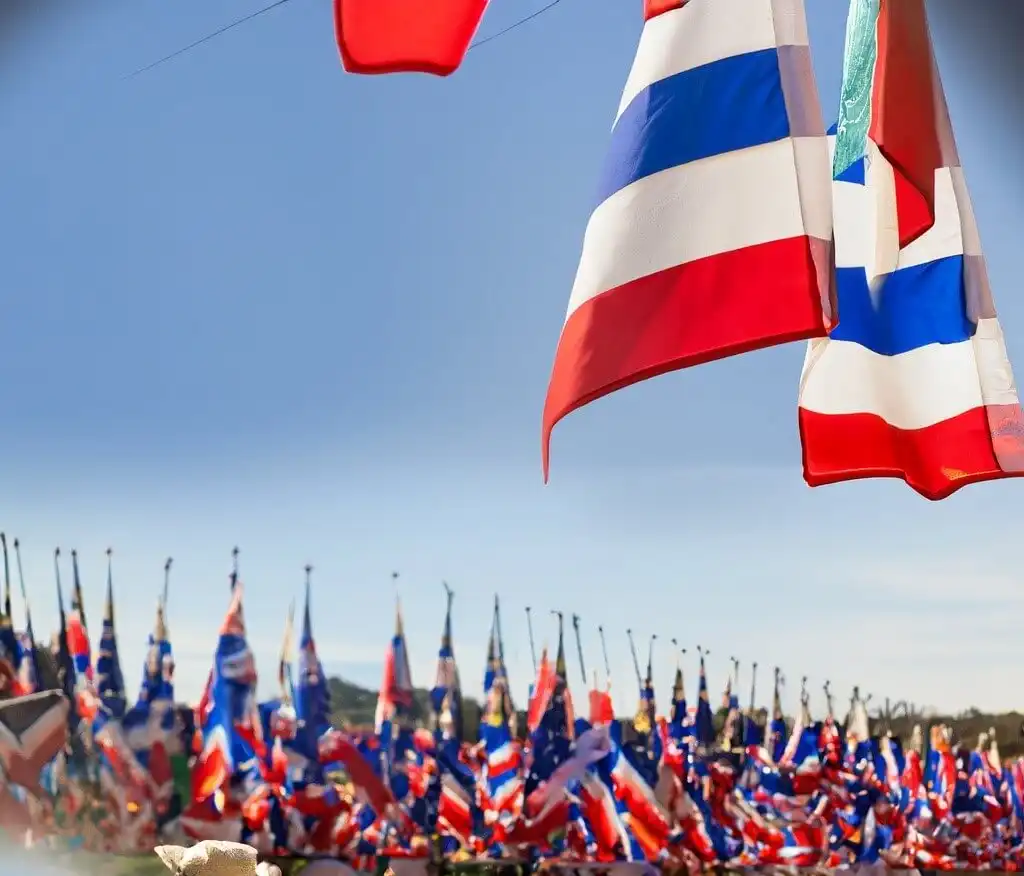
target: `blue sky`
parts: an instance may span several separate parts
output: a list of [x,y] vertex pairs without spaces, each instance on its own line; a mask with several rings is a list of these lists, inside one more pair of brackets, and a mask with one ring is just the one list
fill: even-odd
[[[452,79],[348,77],[339,67],[327,2],[298,0],[137,79],[126,75],[261,4],[256,0],[113,0],[28,26],[8,57],[0,93],[0,237],[4,242],[0,368],[5,376],[0,456],[5,463],[0,525],[21,538],[38,630],[54,621],[52,548],[80,550],[91,627],[99,629],[106,546],[114,546],[122,659],[134,682],[168,554],[175,560],[169,616],[182,696],[198,696],[226,604],[231,546],[241,546],[251,639],[269,691],[287,603],[301,590],[303,564],[315,564],[315,632],[327,669],[375,685],[393,621],[391,570],[398,569],[415,682],[429,684],[443,618],[442,578],[456,589],[456,651],[468,689],[480,685],[492,594],[502,594],[512,677],[521,697],[530,671],[523,606],[533,606],[539,640],[553,636],[550,608],[581,614],[590,669],[599,661],[596,625],[607,629],[619,706],[636,705],[625,629],[659,636],[658,684],[667,699],[673,636],[692,653],[696,643],[711,649],[710,685],[720,691],[730,655],[760,662],[764,701],[772,663],[785,667],[792,701],[804,672],[816,694],[826,677],[842,695],[856,681],[874,693],[951,708],[1015,706],[1021,595],[1012,551],[1022,522],[1019,483],[974,486],[945,502],[930,505],[898,483],[872,482],[810,490],[800,480],[795,398],[804,347],[793,345],[652,380],[573,414],[554,433],[551,485],[541,485],[539,442],[540,410],[607,135],[640,29],[639,3],[567,0],[543,18],[474,53]],[[977,59],[958,45],[955,22],[938,17],[934,32],[1011,354],[1023,355],[1024,309],[1012,271],[1024,209],[1015,143]],[[837,99],[845,8],[835,0],[807,0],[819,82],[829,117]],[[541,3],[496,2],[482,33],[492,33]]]

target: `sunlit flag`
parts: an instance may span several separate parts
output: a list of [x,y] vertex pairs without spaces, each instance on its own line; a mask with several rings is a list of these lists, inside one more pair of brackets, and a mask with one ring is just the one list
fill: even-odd
[[831,323],[831,201],[825,131],[812,72],[803,0],[691,0],[683,5],[652,2],[618,112],[555,358],[543,414],[542,451],[546,477],[551,430],[568,413],[617,389],[666,372],[784,342],[824,336]]
[[[801,381],[799,419],[806,479],[812,486],[863,477],[899,477],[928,499],[939,499],[972,482],[1019,474],[1024,468],[1024,422],[1001,328],[994,307],[978,231],[929,40],[922,0],[874,3],[877,22],[860,9],[872,0],[854,0],[847,53],[872,42],[874,30],[888,21],[889,41],[878,39],[890,54],[912,56],[929,71],[900,78],[869,77],[860,85],[874,89],[869,101],[855,114],[846,100],[835,140],[835,232],[840,322],[829,338],[810,342]],[[888,162],[874,140],[877,123],[869,117],[877,106],[886,107],[886,119],[930,119],[934,129],[914,128],[919,142],[936,144],[939,164],[931,166],[932,184],[917,191],[905,180],[893,188],[890,166],[888,196],[869,168]],[[891,268],[877,226],[881,222],[911,241],[899,248]],[[845,93],[860,94],[848,81],[864,74],[856,58],[847,57]],[[910,228],[919,236],[904,235],[904,211],[915,217]],[[918,176],[933,158],[925,153],[916,159]],[[882,215],[895,206],[898,223]],[[901,166],[914,166],[910,156]]]

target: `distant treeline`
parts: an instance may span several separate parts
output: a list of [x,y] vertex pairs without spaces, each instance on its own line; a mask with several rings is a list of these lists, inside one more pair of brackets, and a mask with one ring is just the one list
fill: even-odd
[[[987,714],[972,708],[958,715],[923,715],[911,709],[901,709],[886,722],[879,714],[872,718],[872,733],[884,733],[887,728],[896,736],[908,741],[915,724],[919,724],[926,736],[930,726],[941,723],[951,727],[955,740],[973,748],[980,733],[988,733],[994,729],[1000,752],[1004,757],[1024,754],[1024,714],[1015,711],[998,714]],[[373,726],[378,693],[337,677],[328,679],[334,725]],[[466,739],[477,739],[482,712],[480,702],[466,697],[463,702],[463,732]],[[429,690],[417,688],[414,692],[413,719],[425,722],[430,719]],[[720,709],[715,717],[716,730],[720,731],[724,725],[726,712]],[[521,735],[525,727],[525,712],[519,712],[517,724]],[[632,722],[632,715],[623,715],[622,719],[628,737]],[[764,724],[766,712],[761,708],[758,719]]]

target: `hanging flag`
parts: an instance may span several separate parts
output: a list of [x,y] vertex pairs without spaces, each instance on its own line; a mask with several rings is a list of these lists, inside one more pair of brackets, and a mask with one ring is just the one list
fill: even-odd
[[312,630],[310,568],[307,568],[305,603],[298,661],[298,683],[295,689],[295,708],[297,717],[302,725],[302,732],[310,752],[315,752],[317,739],[330,725],[330,696],[323,667],[317,652]]
[[396,605],[395,631],[386,653],[383,679],[375,712],[375,729],[379,736],[384,731],[386,723],[389,727],[394,721],[406,722],[414,705],[413,688],[400,603]]
[[943,125],[945,109],[930,39],[923,0],[852,0],[848,20],[840,114],[833,168],[836,178],[867,155],[866,180],[875,208],[871,227],[873,244],[867,268],[871,282],[896,270],[899,251],[923,235],[935,222],[935,171],[944,166],[943,153],[952,148]]
[[75,665],[76,677],[83,688],[91,687],[93,679],[93,671],[91,650],[84,610],[84,603],[76,551],[72,550],[73,587],[70,611],[67,618],[67,627],[68,645]]
[[[907,5],[881,3],[881,21],[898,6],[900,33],[913,32],[919,62],[930,66],[929,91],[909,89],[915,79],[885,80],[874,102],[892,106],[897,97],[906,101],[905,115],[932,119],[933,129],[920,131],[921,140],[940,143],[940,162],[933,179],[934,222],[923,234],[899,250],[895,268],[876,281],[871,279],[872,264],[878,264],[872,226],[878,209],[868,167],[883,159],[860,139],[861,156],[850,164],[843,153],[851,136],[840,121],[834,141],[836,175],[834,191],[838,302],[844,317],[828,338],[810,342],[800,385],[799,418],[806,481],[813,486],[864,477],[898,477],[928,499],[941,500],[969,483],[1016,475],[1024,471],[1024,421],[1002,331],[995,310],[979,235],[938,75],[931,53],[916,46],[927,34],[926,12],[920,0],[908,0]],[[848,50],[870,39],[871,18],[850,13]],[[926,114],[915,107],[917,100],[934,103]],[[847,57],[847,79],[856,75],[855,63]],[[854,12],[869,0],[854,0]]]
[[453,591],[445,584],[447,600],[445,620],[438,660],[434,686],[431,690],[430,696],[435,728],[439,736],[446,736],[462,742],[462,697],[460,680],[453,650],[451,612]]
[[379,74],[413,72],[447,76],[460,66],[486,10],[488,0],[432,0],[428,3],[418,0],[333,0],[336,37],[344,68],[349,72],[361,74]]
[[[550,434],[556,423],[579,407],[630,384],[680,368],[781,343],[825,335],[835,316],[831,303],[831,204],[827,173],[828,151],[812,69],[802,0],[689,0],[647,20],[622,98],[556,354],[543,414],[542,457],[547,477]],[[650,3],[647,14],[666,5]]]
[[123,718],[127,709],[124,680],[119,660],[115,626],[111,558],[111,551],[108,550],[108,575],[106,601],[98,657],[96,663],[96,687],[103,707],[111,716],[117,719]]

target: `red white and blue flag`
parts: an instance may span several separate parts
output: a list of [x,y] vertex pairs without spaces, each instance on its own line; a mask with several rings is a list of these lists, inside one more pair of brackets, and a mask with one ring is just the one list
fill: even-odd
[[647,19],[619,108],[556,354],[543,415],[542,455],[547,474],[550,434],[556,423],[577,408],[627,385],[684,367],[785,342],[824,336],[834,319],[830,300],[832,220],[826,136],[811,65],[803,0],[690,0],[684,3],[647,1]]
[[1024,469],[1024,421],[1000,323],[997,319],[979,236],[932,50],[923,0],[854,0],[849,21],[842,110],[833,141],[835,230],[838,301],[842,319],[829,337],[810,342],[800,386],[799,417],[805,477],[811,486],[864,477],[898,477],[929,499],[942,499],[968,483],[1020,474]]

